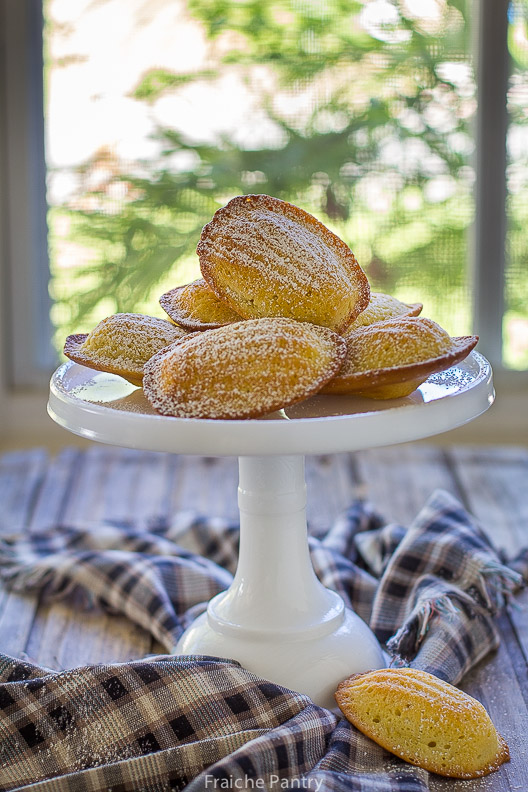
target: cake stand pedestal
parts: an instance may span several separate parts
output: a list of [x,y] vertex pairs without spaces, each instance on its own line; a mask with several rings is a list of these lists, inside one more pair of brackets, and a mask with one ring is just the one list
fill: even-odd
[[485,358],[474,352],[459,365],[430,378],[409,398],[380,402],[345,396],[316,396],[300,404],[258,420],[228,421],[180,419],[156,415],[140,390],[115,376],[94,371],[70,362],[58,368],[51,381],[48,412],[55,421],[72,432],[100,442],[141,449],[203,455],[239,457],[240,548],[238,566],[231,586],[210,601],[206,610],[186,631],[176,646],[176,654],[204,654],[233,658],[254,673],[311,697],[318,706],[334,707],[333,695],[339,682],[350,674],[385,666],[385,656],[368,626],[345,605],[341,597],[318,582],[310,560],[307,537],[304,455],[359,450],[427,437],[465,423],[487,410],[494,398],[491,369]]
[[231,587],[210,601],[206,612],[194,622],[179,641],[175,652],[182,654],[206,654],[235,658],[246,668],[287,687],[306,693],[317,703],[329,707],[335,706],[333,695],[339,681],[352,673],[386,666],[381,648],[367,625],[345,605],[341,597],[321,584],[314,573],[308,550],[305,505],[304,456],[271,457],[240,457],[238,500],[240,512],[240,550],[237,570]]

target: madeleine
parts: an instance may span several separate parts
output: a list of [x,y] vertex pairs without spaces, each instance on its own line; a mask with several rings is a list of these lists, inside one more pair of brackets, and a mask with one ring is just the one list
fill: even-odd
[[381,399],[404,397],[411,393],[432,374],[447,369],[464,359],[478,342],[478,336],[452,337],[433,320],[423,317],[404,316],[374,323],[365,327],[358,328],[346,336],[347,354],[344,365],[336,376],[324,388],[323,393],[352,393],[372,398]]
[[186,335],[186,331],[166,320],[140,314],[128,313],[118,313],[102,319],[89,334],[74,334],[67,337],[64,347],[64,354],[77,363],[94,369],[119,375],[133,384],[141,386],[143,377],[143,366],[157,351]]
[[390,668],[354,675],[339,684],[335,697],[339,707],[347,719],[362,732],[386,749],[410,763],[444,776],[463,779],[477,778],[493,772],[509,758],[508,746],[496,729],[482,704],[452,685],[426,672],[409,668]]
[[214,329],[236,321],[240,321],[241,317],[230,308],[227,304],[220,300],[210,288],[204,279],[198,279],[191,283],[174,288],[161,296],[159,302],[162,308],[173,321],[191,331]]
[[316,392],[339,370],[346,353],[346,343],[343,338],[327,328],[284,318],[264,318],[234,323],[221,328],[191,334],[158,353],[146,364],[143,382],[144,393],[154,408],[162,414],[184,418],[228,419],[255,418],[302,400]]
[[290,203],[265,195],[237,196],[216,212],[212,219],[203,229],[197,248],[202,275],[215,294],[242,318],[284,317],[328,327],[342,333],[368,305],[370,290],[367,278],[347,245],[313,216]]
[[377,292],[371,292],[368,306],[364,309],[349,327],[345,331],[345,336],[354,330],[374,323],[399,316],[416,316],[420,314],[423,307],[422,303],[415,303],[407,304],[390,295]]

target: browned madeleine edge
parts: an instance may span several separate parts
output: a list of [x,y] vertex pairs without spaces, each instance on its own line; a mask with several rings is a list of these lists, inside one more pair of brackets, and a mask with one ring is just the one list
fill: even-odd
[[240,206],[246,208],[248,203],[261,205],[271,211],[290,217],[300,224],[309,225],[324,241],[326,245],[338,253],[340,258],[344,259],[343,268],[348,270],[357,290],[357,299],[348,316],[344,318],[341,324],[329,329],[342,334],[346,329],[368,305],[370,296],[370,285],[367,277],[348,245],[310,213],[291,203],[263,194],[249,194],[235,197],[215,212],[212,219],[203,227],[196,251],[199,258],[201,274],[217,297],[229,305],[231,309],[245,318],[254,318],[247,315],[233,297],[215,280],[215,272],[209,260],[208,242],[210,238],[216,234],[217,225],[222,222],[225,216],[230,216],[234,209]]
[[[319,392],[322,386],[332,378],[342,365],[346,355],[346,341],[338,334],[328,328],[311,325],[325,334],[330,334],[335,342],[335,357],[327,372],[319,377],[312,388],[306,390],[303,395],[290,400],[278,399],[266,406],[265,410],[249,410],[234,417],[230,415],[215,415],[214,417],[202,416],[206,420],[241,420],[258,418],[280,409],[301,402]],[[176,346],[192,343],[194,337],[204,335],[198,331],[189,334],[156,353],[145,365],[144,369],[143,388],[146,397],[150,403],[159,414],[175,417],[185,417],[189,420],[197,420],[186,416],[179,416],[173,412],[169,412],[158,406],[159,399],[151,383],[157,363]],[[273,317],[269,319],[280,319],[285,317]]]
[[411,363],[398,366],[368,370],[344,376],[339,373],[328,383],[324,386],[321,392],[327,394],[342,394],[365,393],[371,388],[386,385],[390,385],[402,383],[423,377],[424,380],[429,376],[447,369],[466,358],[478,342],[478,336],[451,337],[452,346],[450,350],[439,356],[415,363]]
[[349,711],[346,700],[346,694],[351,684],[363,677],[372,675],[375,669],[350,675],[339,683],[334,696],[339,708],[344,716],[361,732],[385,749],[413,765],[421,767],[443,777],[456,778],[463,780],[484,777],[496,771],[504,763],[510,760],[510,754],[508,745],[502,735],[496,731],[499,745],[499,751],[493,761],[479,770],[466,773],[457,770],[447,773],[436,767],[426,766],[415,761],[402,751],[395,753],[392,746],[388,741],[375,739],[362,726],[360,719],[355,718],[353,713]]
[[[180,307],[176,304],[175,296],[185,288],[198,282],[194,282],[175,287],[162,295],[159,299],[159,303],[170,319],[183,328],[192,332],[196,331],[214,329],[224,326],[232,322],[215,322],[203,321],[196,318],[189,318],[188,314],[183,312]],[[233,310],[226,300],[220,297],[211,289],[215,297],[225,303],[227,307]],[[238,314],[235,320],[236,321],[242,319]],[[209,289],[209,284],[203,279]]]
[[420,315],[423,308],[423,303],[401,303],[409,309],[404,312],[380,319],[375,320],[366,325],[361,325],[357,327],[353,327],[356,320],[360,318],[361,314],[368,306],[361,311],[356,318],[342,333],[345,338],[350,334],[363,327],[367,327],[377,323],[397,318],[415,317]]
[[423,309],[423,304],[421,303],[405,303],[406,304],[409,310],[407,315],[412,316],[416,316],[420,315]]
[[122,377],[132,384],[141,387],[143,378],[142,375],[139,375],[137,370],[131,370],[119,368],[97,362],[92,358],[81,351],[80,347],[88,337],[88,334],[70,334],[66,339],[63,350],[65,356],[74,362],[97,371],[114,374]]

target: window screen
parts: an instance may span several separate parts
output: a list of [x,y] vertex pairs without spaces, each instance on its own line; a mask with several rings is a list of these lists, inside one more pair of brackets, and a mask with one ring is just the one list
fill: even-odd
[[[456,336],[471,332],[471,307],[468,259],[473,218],[475,81],[472,56],[473,34],[470,0],[328,1],[182,0],[46,0],[47,159],[53,310],[56,346],[60,348],[67,332],[88,332],[100,318],[116,311],[141,311],[163,316],[156,300],[163,291],[200,276],[195,251],[201,228],[220,205],[239,193],[264,192],[293,202],[313,213],[350,245],[376,291],[388,292],[406,301],[424,303],[424,312]],[[526,315],[522,308],[523,209],[526,216],[526,145],[520,143],[526,130],[525,66],[519,64],[512,78],[510,105],[517,110],[510,137],[511,164],[507,334],[509,362],[514,366],[526,360]]]

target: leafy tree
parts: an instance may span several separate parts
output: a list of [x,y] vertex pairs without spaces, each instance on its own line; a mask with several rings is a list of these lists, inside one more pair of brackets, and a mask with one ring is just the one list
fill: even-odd
[[[471,118],[474,104],[474,86],[465,56],[468,46],[467,0],[444,0],[438,20],[412,16],[403,0],[378,0],[368,3],[346,0],[305,0],[187,0],[188,11],[201,23],[208,39],[207,68],[189,76],[155,69],[146,73],[134,93],[136,100],[150,103],[189,84],[217,87],[220,73],[230,69],[258,96],[261,111],[275,132],[268,148],[229,134],[208,143],[192,140],[175,129],[160,129],[157,136],[164,149],[159,161],[138,165],[137,172],[117,173],[98,191],[85,191],[85,208],[68,209],[74,240],[95,252],[92,261],[78,269],[79,293],[68,320],[68,331],[86,329],[103,305],[106,312],[135,310],[153,300],[176,279],[183,263],[192,259],[201,228],[229,198],[240,193],[263,192],[289,200],[314,213],[348,242],[367,272],[374,288],[410,294],[414,300],[426,294],[438,319],[450,293],[464,302],[466,234],[472,219],[472,171],[467,162],[472,148]],[[126,195],[121,212],[109,213],[111,187],[120,184]],[[303,112],[292,112],[285,98],[305,98]],[[263,69],[269,79],[260,80]]]

